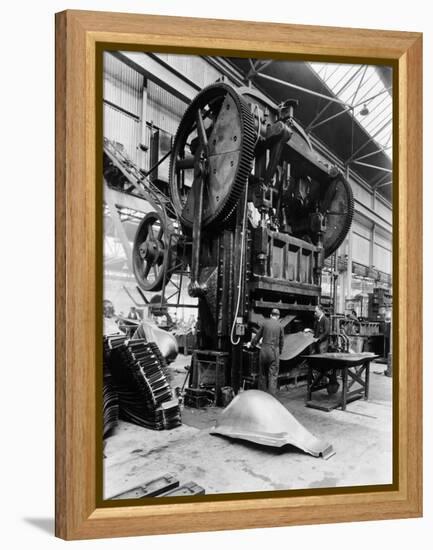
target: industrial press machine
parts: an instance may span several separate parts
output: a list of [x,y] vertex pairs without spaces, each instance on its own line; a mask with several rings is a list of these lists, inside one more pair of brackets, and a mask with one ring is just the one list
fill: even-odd
[[[347,234],[353,215],[353,198],[351,189],[343,174],[315,151],[308,136],[295,119],[296,99],[277,105],[258,91],[248,87],[236,88],[224,82],[217,82],[203,89],[187,107],[172,144],[169,173],[169,194],[152,201],[156,209],[145,216],[138,227],[133,248],[133,270],[139,286],[143,291],[162,292],[175,272],[187,272],[189,277],[188,294],[198,299],[197,361],[219,364],[218,385],[231,385],[236,392],[241,383],[244,343],[250,340],[252,331],[273,308],[281,310],[281,320],[288,330],[293,321],[311,327],[314,308],[321,296],[321,273],[325,258],[337,250]],[[201,384],[196,371],[193,363],[192,384]],[[108,158],[106,174],[111,166]]]

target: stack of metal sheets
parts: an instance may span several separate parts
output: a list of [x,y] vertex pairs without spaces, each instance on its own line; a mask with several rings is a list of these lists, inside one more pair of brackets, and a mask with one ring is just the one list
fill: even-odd
[[119,417],[119,406],[117,393],[113,385],[111,373],[104,366],[103,381],[103,434],[105,438],[111,430],[117,426]]
[[155,343],[147,343],[145,339],[135,339],[126,342],[122,345],[112,348],[110,358],[110,369],[117,387],[120,409],[120,418],[148,428],[159,430],[173,428],[181,424],[181,418],[178,400],[174,397],[166,373],[166,364]]
[[114,335],[104,338],[103,357],[103,434],[105,438],[111,430],[117,426],[119,417],[119,405],[118,396],[110,367],[111,350],[124,344],[125,340],[125,336]]

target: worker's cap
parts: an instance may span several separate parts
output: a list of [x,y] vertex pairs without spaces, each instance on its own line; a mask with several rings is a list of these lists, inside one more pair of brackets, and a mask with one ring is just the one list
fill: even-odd
[[271,315],[280,316],[280,312],[279,309],[274,308],[273,310],[272,308]]

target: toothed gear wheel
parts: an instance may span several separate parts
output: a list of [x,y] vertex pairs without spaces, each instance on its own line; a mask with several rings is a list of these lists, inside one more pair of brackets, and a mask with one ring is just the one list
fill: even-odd
[[[203,203],[203,227],[209,228],[228,224],[244,189],[251,171],[256,139],[254,120],[248,104],[233,87],[225,83],[216,83],[205,88],[199,93],[188,107],[178,127],[170,160],[169,177],[169,185],[171,198],[177,213],[183,225],[192,228],[196,214],[194,200],[195,195],[193,185],[204,184]],[[206,136],[205,140],[196,129],[200,120]]]
[[319,208],[322,213],[326,215],[327,228],[323,236],[323,242],[325,257],[327,257],[337,250],[343,242],[350,228],[353,219],[354,209],[354,204],[353,193],[350,185],[340,173],[330,184],[322,200],[320,201]]

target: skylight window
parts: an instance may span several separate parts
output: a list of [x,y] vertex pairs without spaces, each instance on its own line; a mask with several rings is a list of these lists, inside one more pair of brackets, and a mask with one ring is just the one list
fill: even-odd
[[[346,109],[351,113],[370,136],[387,155],[392,159],[392,91],[386,87],[376,67],[371,65],[355,65],[320,63],[310,63],[311,67],[321,78],[333,94],[343,102],[342,110]],[[327,117],[324,111],[310,126],[310,130],[325,121]]]

